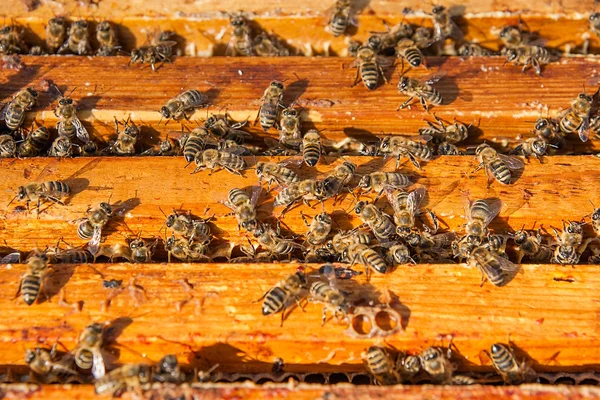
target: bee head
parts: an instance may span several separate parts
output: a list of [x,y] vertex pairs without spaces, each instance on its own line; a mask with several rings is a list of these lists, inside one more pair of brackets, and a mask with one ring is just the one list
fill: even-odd
[[535,121],[534,128],[537,130],[541,130],[545,129],[548,125],[548,120],[545,118],[540,118]]
[[97,25],[97,31],[102,32],[106,32],[110,31],[111,26],[109,22],[107,21],[102,21],[101,23]]
[[598,12],[594,12],[596,13],[592,13],[589,18],[590,21],[595,21],[593,22],[600,20],[600,13]]
[[583,232],[582,225],[576,222],[570,222],[566,227],[566,232],[570,233],[571,234],[579,234]]
[[88,28],[88,24],[86,20],[79,20],[75,22],[76,27],[80,29],[86,29]]
[[600,208],[596,208],[593,213],[591,217],[592,221],[600,221]]
[[519,245],[523,244],[527,239],[528,236],[526,232],[522,230],[515,233],[513,239],[516,244]]
[[60,99],[58,103],[59,105],[65,107],[63,106],[71,105],[73,104],[73,100],[69,97],[64,97]]
[[378,35],[373,35],[368,38],[367,43],[367,47],[371,48],[372,50],[377,51],[380,49],[382,42],[381,37]]
[[420,236],[418,233],[414,232],[412,233],[410,233],[405,237],[406,241],[410,246],[415,247],[420,243]]
[[407,226],[399,226],[401,227],[397,227],[397,234],[403,237],[404,237],[408,236],[411,232],[411,228]]
[[254,236],[257,237],[263,235],[265,232],[265,227],[261,224],[260,226],[256,220],[251,220],[249,221],[245,221],[241,223],[242,228],[250,232],[253,232]]
[[354,210],[356,214],[360,214],[363,210],[366,204],[364,201],[361,201],[357,203]]
[[447,9],[444,6],[440,5],[436,6],[434,6],[432,10],[432,13],[436,15],[444,12]]
[[499,33],[500,38],[506,38],[514,35],[518,35],[519,33],[517,28],[513,26],[506,26],[501,30],[500,35]]
[[592,97],[584,93],[580,93],[578,97],[579,99],[584,100],[588,102],[592,102]]
[[361,178],[361,179],[358,186],[365,189],[370,187],[371,185],[371,179],[370,175],[366,175]]
[[475,154],[478,155],[484,151],[485,150],[491,147],[488,144],[484,143],[480,145],[476,148]]
[[22,186],[18,188],[17,196],[19,200],[23,200],[26,198],[27,194],[26,190],[24,186]]
[[282,111],[283,116],[289,117],[294,116],[292,117],[296,117],[298,114],[297,110],[293,108],[287,108]]
[[131,53],[131,58],[130,62],[132,63],[136,63],[135,62],[143,57],[143,51],[140,49],[133,49]]
[[241,27],[245,25],[246,23],[245,19],[240,15],[230,16],[230,24],[235,27]]
[[113,212],[112,206],[109,203],[105,202],[101,202],[99,206],[101,210],[103,210],[107,215],[111,216]]
[[509,61],[513,61],[517,59],[518,58],[518,54],[517,49],[511,48],[512,49],[507,49],[506,54],[506,60]]
[[39,94],[37,91],[32,88],[28,88],[26,89],[29,94],[35,98],[37,98]]
[[283,83],[280,81],[273,81],[270,83],[270,87],[274,87],[279,89],[282,90],[284,89]]
[[39,351],[36,351],[31,349],[27,349],[26,352],[25,357],[25,361],[27,364],[31,364],[35,359]]
[[398,88],[400,91],[404,91],[408,89],[409,83],[409,78],[405,76],[402,76],[398,84]]
[[57,25],[64,26],[64,23],[65,21],[63,17],[55,17],[49,20],[49,22],[50,25]]
[[205,125],[205,127],[209,129],[215,125],[217,121],[216,117],[212,116],[211,116],[206,120]]
[[7,26],[2,27],[0,30],[0,34],[1,34],[5,35],[10,33],[12,31],[12,27],[7,25]]
[[144,248],[145,246],[145,242],[141,239],[135,239],[130,243],[130,247],[131,249]]
[[160,111],[161,115],[165,118],[167,118],[167,119],[171,117],[171,113],[169,109],[165,106],[163,106]]
[[162,372],[170,373],[175,372],[178,366],[178,362],[176,356],[172,355],[167,355],[160,360],[158,364],[159,370]]
[[141,383],[148,383],[151,379],[152,375],[151,371],[151,367],[147,365],[140,365],[138,374],[138,378]]
[[323,213],[317,215],[316,218],[318,222],[322,223],[331,224],[332,222],[331,218],[327,213],[323,212]]
[[536,139],[532,144],[532,149],[535,154],[539,156],[546,154],[547,148],[547,142],[544,140],[540,139]]

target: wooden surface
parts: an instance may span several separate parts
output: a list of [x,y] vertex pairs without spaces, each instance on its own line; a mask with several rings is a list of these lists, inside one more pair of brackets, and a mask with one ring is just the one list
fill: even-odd
[[[171,98],[186,89],[196,88],[208,94],[212,112],[227,109],[236,120],[254,119],[258,110],[260,97],[272,79],[286,79],[285,104],[295,101],[304,108],[303,129],[315,128],[323,130],[322,136],[333,142],[349,137],[372,142],[385,134],[416,135],[419,128],[427,126],[424,119],[434,119],[418,105],[409,109],[395,111],[407,98],[398,94],[396,71],[387,70],[392,82],[369,92],[361,83],[351,88],[357,70],[348,67],[352,60],[341,58],[279,58],[267,62],[263,59],[214,58],[205,60],[181,58],[153,73],[148,66],[127,66],[127,58],[22,57],[28,67],[18,72],[5,72],[0,78],[0,99],[8,100],[17,91],[26,86],[40,87],[41,80],[51,80],[63,91],[75,89],[73,97],[80,111],[79,115],[92,134],[104,142],[115,138],[114,119],[131,117],[136,123],[148,126],[142,130],[140,151],[154,145],[167,134],[175,137],[181,133],[181,124],[172,122],[167,125],[157,125],[161,116],[158,110]],[[463,59],[452,57],[430,59],[431,70],[420,69],[411,71],[410,76],[423,77],[432,73],[445,72],[446,76],[435,86],[445,99],[443,105],[431,108],[431,112],[448,121],[455,117],[464,124],[474,124],[466,144],[471,145],[487,142],[503,150],[514,146],[517,141],[530,137],[534,121],[539,117],[556,114],[568,107],[583,89],[583,85],[590,77],[599,75],[597,59],[589,57],[565,60],[546,66],[543,77],[538,77],[531,71],[524,75],[518,67],[506,65],[501,57]],[[28,113],[29,121],[35,118],[51,127],[55,125],[56,90],[42,93],[35,109]],[[600,148],[598,139],[583,143],[574,135],[570,135],[565,152],[597,152]],[[265,135],[277,137],[278,133],[272,128],[266,135],[260,126],[248,126],[260,145]],[[187,125],[190,129],[207,116],[203,108],[197,111]]]

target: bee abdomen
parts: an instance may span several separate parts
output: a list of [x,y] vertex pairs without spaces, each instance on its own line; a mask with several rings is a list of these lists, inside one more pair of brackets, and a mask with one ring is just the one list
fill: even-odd
[[91,239],[94,233],[94,228],[88,219],[83,220],[78,226],[77,231],[78,236],[82,239],[87,240]]
[[491,357],[498,369],[504,372],[509,372],[517,369],[518,366],[514,357],[510,350],[502,344],[494,344],[491,348]]
[[430,87],[429,90],[428,98],[427,99],[431,104],[436,105],[440,105],[443,103],[443,99],[441,95],[438,91],[437,89]]
[[312,167],[314,167],[318,162],[321,156],[321,147],[315,144],[311,144],[304,147],[303,152],[303,158],[306,164]]
[[366,264],[374,270],[379,273],[385,274],[387,271],[387,264],[383,258],[375,251],[370,249],[363,256]]
[[58,264],[59,263],[71,264],[80,263],[92,263],[94,260],[94,256],[90,252],[83,250],[73,250],[75,251],[70,251],[64,254],[60,254],[54,258]]
[[274,126],[276,119],[278,115],[278,109],[277,104],[272,104],[264,104],[261,109],[260,116],[260,123],[265,132],[269,129]]
[[380,348],[375,346],[371,346],[367,353],[367,362],[371,371],[375,375],[382,375],[388,373],[391,369],[389,358],[385,352]]
[[370,90],[374,90],[376,88],[379,78],[377,66],[374,62],[366,62],[361,65],[360,69],[361,77],[365,86]]
[[93,356],[91,351],[85,349],[81,349],[83,350],[80,350],[75,360],[77,366],[82,369],[91,369],[93,364]]
[[262,311],[263,315],[270,315],[279,312],[284,306],[287,300],[287,294],[282,288],[278,287],[273,287],[266,295],[263,304]]
[[203,150],[204,146],[204,141],[200,137],[192,136],[186,140],[183,150],[184,159],[188,162],[193,162],[196,155]]
[[348,23],[348,18],[344,15],[342,15],[338,13],[333,18],[331,22],[330,28],[333,35],[333,36],[338,37],[342,35],[346,30]]
[[493,160],[490,164],[490,168],[493,175],[500,183],[506,184],[510,184],[512,175],[510,170],[505,163],[500,160]]
[[196,89],[192,89],[182,93],[179,97],[184,104],[188,108],[192,108],[197,107],[203,104],[208,97]]
[[32,305],[35,301],[40,291],[41,285],[41,280],[38,276],[32,275],[28,275],[23,278],[21,288],[23,301],[28,305]]
[[5,118],[6,127],[13,131],[19,128],[22,123],[24,119],[25,111],[22,107],[14,103],[10,103],[7,107]]
[[578,129],[582,122],[578,115],[571,111],[564,116],[559,122],[559,126],[561,130],[565,133],[573,133]]
[[44,191],[55,196],[59,197],[70,194],[70,187],[66,183],[59,181],[49,181],[42,184]]
[[404,56],[409,64],[414,67],[418,67],[422,64],[423,58],[421,52],[417,49],[413,48],[405,49]]

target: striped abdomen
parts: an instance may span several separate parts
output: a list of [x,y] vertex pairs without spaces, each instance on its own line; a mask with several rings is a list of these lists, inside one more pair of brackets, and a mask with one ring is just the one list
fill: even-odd
[[366,356],[366,362],[369,370],[381,384],[386,385],[399,383],[398,376],[393,373],[394,367],[390,358],[386,351],[379,347],[375,346],[371,346],[368,350]]
[[489,163],[488,167],[490,171],[494,177],[497,181],[503,184],[510,184],[512,176],[511,172],[507,165],[500,159],[494,159]]
[[13,101],[8,105],[4,115],[6,126],[11,130],[17,130],[23,122],[24,118],[25,111],[23,107]]
[[419,143],[415,143],[410,145],[411,153],[416,157],[424,161],[429,161],[433,159],[433,154],[432,149],[427,146]]
[[91,369],[93,365],[93,355],[92,351],[85,349],[81,348],[76,352],[75,357],[75,362],[76,364],[79,368],[87,370],[87,369]]
[[394,225],[387,216],[381,214],[381,218],[377,219],[374,223],[370,224],[374,234],[380,239],[388,239],[394,234],[396,229]]
[[60,197],[66,196],[70,194],[70,187],[66,183],[59,181],[49,181],[41,184],[42,190],[46,195],[59,198]]
[[582,122],[582,118],[578,114],[573,111],[569,111],[559,122],[559,126],[562,132],[567,133],[572,133],[577,131],[580,126]]
[[315,143],[311,142],[303,146],[303,159],[308,166],[314,167],[318,162],[321,156],[322,149],[320,142]]
[[81,221],[78,225],[77,232],[78,236],[82,239],[87,240],[91,239],[94,233],[95,229],[87,217],[85,220]]
[[346,30],[348,25],[349,19],[348,13],[344,9],[336,13],[333,17],[330,24],[330,29],[333,36],[337,37],[343,35]]
[[406,59],[409,64],[414,67],[418,67],[422,64],[423,60],[423,56],[419,49],[411,47],[406,49],[402,52],[402,56]]
[[85,250],[78,250],[72,249],[74,250],[67,250],[63,251],[54,257],[55,258],[55,262],[59,263],[70,264],[91,263],[94,261],[94,257],[89,251]]
[[199,107],[206,102],[207,96],[195,89],[191,89],[180,94],[177,98],[183,103],[184,110],[188,110],[194,108]]
[[506,383],[513,384],[520,384],[523,380],[523,375],[512,351],[505,345],[500,343],[492,344],[491,351],[491,358],[494,365],[502,376]]
[[440,93],[436,89],[429,85],[423,85],[422,95],[425,99],[426,100],[433,105],[440,105],[443,103],[443,99]]
[[27,305],[32,305],[38,297],[40,291],[41,285],[41,277],[38,275],[28,274],[23,277],[21,284],[21,289],[22,297],[24,301]]
[[76,135],[76,127],[70,119],[66,119],[58,122],[57,127],[58,133],[59,135],[68,137],[70,139],[74,139]]
[[276,240],[275,246],[273,247],[272,252],[277,254],[284,255],[289,254],[295,250],[296,248],[295,244],[293,242],[286,240],[278,239],[280,240]]
[[387,272],[387,264],[381,255],[372,249],[369,248],[364,251],[361,254],[362,259],[364,264],[375,271],[383,274]]
[[378,69],[376,62],[372,61],[366,61],[360,64],[360,72],[362,80],[365,86],[370,90],[374,90],[377,86],[379,79]]
[[219,153],[219,157],[218,164],[225,168],[229,168],[237,171],[245,169],[247,165],[246,164],[245,160],[241,157],[237,155],[224,151]]
[[270,315],[281,311],[284,307],[287,301],[289,296],[287,292],[283,289],[277,286],[269,290],[264,299],[262,309],[262,315]]
[[246,192],[240,189],[236,188],[229,190],[228,196],[228,200],[233,206],[238,207],[246,203],[250,203],[250,199]]
[[187,139],[183,148],[183,154],[186,161],[190,163],[193,162],[197,154],[204,150],[204,140],[198,136],[192,135]]
[[262,105],[260,113],[260,123],[264,130],[266,131],[275,125],[276,120],[278,117],[279,110],[278,104],[278,100],[276,99],[270,102],[266,102]]

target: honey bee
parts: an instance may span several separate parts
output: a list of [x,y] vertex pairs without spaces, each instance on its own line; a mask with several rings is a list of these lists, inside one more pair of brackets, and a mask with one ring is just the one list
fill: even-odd
[[165,241],[165,249],[167,252],[169,263],[172,255],[179,260],[187,262],[200,261],[210,261],[210,258],[206,256],[211,238],[209,237],[203,240],[195,240],[184,238],[177,238],[173,235]]
[[249,56],[253,55],[252,50],[251,30],[246,19],[239,13],[230,15],[230,24],[233,28],[233,31],[225,52],[225,56]]
[[559,245],[555,248],[553,260],[551,261],[562,264],[578,264],[581,255],[593,239],[590,238],[583,240],[583,224],[571,221],[566,226],[563,220],[563,230],[561,234],[554,228],[552,228]]
[[[176,156],[182,154],[182,141],[171,137],[167,134],[164,140],[159,143],[158,147],[151,148],[141,153],[142,155]],[[193,162],[193,156],[191,160]]]
[[433,37],[433,31],[429,28],[422,26],[420,26],[415,29],[413,34],[411,38],[416,44],[419,49],[424,49],[430,46],[434,42]]
[[463,38],[463,33],[453,20],[448,9],[442,5],[433,6],[432,12],[433,16],[434,36],[434,40],[438,42],[450,38],[459,41]]
[[44,286],[45,277],[49,269],[53,269],[48,264],[48,259],[45,253],[35,252],[27,261],[27,271],[21,279],[17,293],[15,297],[16,298],[21,294],[23,301],[30,306],[35,302],[39,295],[40,291],[44,291],[43,284]]
[[27,45],[22,41],[23,32],[17,32],[17,28],[13,25],[12,27],[7,25],[0,28],[0,55],[9,55],[23,53],[27,53]]
[[301,213],[302,218],[306,226],[310,228],[306,236],[306,242],[312,246],[317,246],[322,244],[326,242],[327,237],[331,231],[332,225],[332,218],[325,212],[316,215],[310,224],[308,222],[305,215]]
[[433,234],[426,231],[424,232],[413,232],[406,236],[406,243],[415,249],[418,256],[435,254],[439,258],[448,258],[447,251],[446,249],[451,245],[456,238],[456,234],[452,232],[448,232],[437,234]]
[[422,367],[430,376],[434,384],[451,384],[454,368],[450,360],[452,355],[451,349],[449,347],[446,352],[442,348],[436,347],[429,347],[418,356],[421,362]]
[[217,167],[224,169],[233,174],[242,176],[241,171],[245,170],[247,167],[245,160],[241,157],[228,151],[221,151],[214,149],[207,149],[196,154],[194,160],[196,167],[192,173],[192,174],[196,173],[202,169],[211,169],[210,175],[214,172]]
[[439,144],[437,151],[438,155],[446,155],[450,156],[461,155],[465,154],[455,145],[447,142],[443,142]]
[[202,152],[212,137],[206,128],[202,127],[197,127],[191,131],[189,135],[181,142],[183,142],[182,147],[184,159],[189,163],[193,162],[196,156]]
[[97,146],[95,142],[91,140],[90,141],[82,145],[77,145],[76,148],[78,150],[77,153],[80,156],[89,156],[89,157],[97,155]]
[[383,385],[394,385],[400,383],[401,380],[392,357],[385,348],[376,346],[371,346],[363,356],[366,363],[367,369],[373,376],[378,384]]
[[192,89],[183,92],[168,101],[165,106],[162,107],[160,111],[162,118],[177,120],[184,118],[188,120],[187,112],[192,111],[196,108],[198,108],[207,102],[207,96],[196,89]]
[[324,200],[339,195],[343,189],[348,189],[350,193],[352,193],[348,187],[348,185],[352,179],[356,171],[356,165],[353,163],[348,161],[344,161],[333,169],[322,181],[324,192]]
[[281,312],[281,327],[285,318],[285,312],[291,299],[294,299],[299,307],[302,308],[300,303],[302,294],[307,288],[307,279],[305,274],[301,268],[296,273],[289,275],[267,291],[258,301],[263,300],[262,307],[262,315],[267,316]]
[[402,39],[411,38],[414,33],[412,26],[409,24],[401,22],[391,28],[390,29],[384,21],[387,29],[387,32],[380,33],[369,37],[367,43],[369,47],[380,53],[386,53],[387,50],[395,47]]
[[396,229],[390,217],[374,205],[363,201],[361,201],[356,204],[354,211],[359,217],[372,231],[376,238],[382,241],[388,241],[395,233]]
[[372,237],[369,232],[361,229],[356,228],[348,231],[341,231],[334,235],[333,239],[327,243],[326,247],[331,251],[337,254],[342,254],[345,249],[351,245],[357,243],[366,245],[370,245]]
[[120,47],[118,43],[117,33],[115,27],[108,21],[102,21],[97,25],[96,30],[96,37],[98,42],[100,46],[96,54],[99,56],[114,56],[116,52]]
[[400,94],[410,98],[399,106],[396,111],[408,107],[415,97],[418,99],[425,110],[429,112],[429,104],[435,106],[443,104],[443,97],[432,85],[439,81],[446,73],[435,73],[423,79],[410,78],[406,76],[401,76],[398,85],[398,90]]
[[17,150],[17,154],[21,157],[33,157],[41,155],[50,142],[50,134],[45,126],[41,126],[36,129],[29,132],[26,137],[23,138],[23,142],[19,144]]
[[88,22],[84,20],[78,20],[71,25],[67,39],[60,47],[57,52],[59,54],[67,54],[69,53],[77,55],[90,55],[92,51],[91,46],[89,41]]
[[396,361],[396,369],[399,373],[402,381],[407,381],[421,371],[421,362],[418,356],[409,355],[405,354],[398,354]]
[[338,37],[344,34],[350,24],[357,25],[352,15],[351,0],[336,0],[336,3],[327,24],[327,28],[331,33],[334,37]]
[[457,54],[463,57],[484,57],[493,55],[494,53],[488,49],[487,49],[476,43],[470,42],[465,42],[457,49]]
[[2,134],[0,137],[0,158],[12,158],[16,156],[17,148],[16,142],[12,136],[7,134]]
[[261,187],[253,187],[251,191],[250,197],[247,192],[241,189],[234,188],[229,191],[227,199],[223,204],[230,208],[234,213],[238,222],[238,228],[242,228],[249,232],[253,232],[258,226],[256,206],[258,199],[262,190]]
[[38,183],[34,182],[18,187],[15,199],[21,201],[25,200],[27,208],[29,209],[29,202],[37,202],[38,216],[39,214],[39,207],[42,201],[48,200],[52,202],[64,205],[64,203],[61,198],[69,196],[71,192],[70,188],[66,183],[59,181],[46,181],[48,182]]
[[327,321],[327,311],[329,310],[333,312],[335,318],[340,319],[344,319],[346,322],[350,306],[346,298],[346,294],[339,289],[335,281],[335,273],[332,267],[327,274],[325,274],[329,282],[317,281],[312,284],[309,291],[309,301],[314,302],[318,302],[323,304],[322,321],[322,327]]
[[391,62],[382,57],[377,55],[376,51],[367,46],[363,45],[357,51],[356,57],[350,66],[357,68],[355,80],[352,86],[355,86],[360,78],[365,86],[369,90],[374,90],[378,85],[380,76],[387,84],[387,80],[382,67],[391,65]]
[[550,146],[558,149],[564,147],[566,143],[566,138],[565,140],[564,134],[561,130],[558,123],[554,120],[549,118],[540,118],[535,121],[534,129],[534,133],[537,137],[546,141]]
[[286,206],[282,213],[283,216],[292,206],[297,201],[301,200],[308,205],[310,200],[317,200],[322,202],[325,197],[325,191],[323,182],[315,179],[305,179],[292,184],[282,189],[275,197],[274,206],[278,206],[282,205]]
[[34,349],[26,349],[25,362],[33,373],[45,383],[49,383],[58,380],[74,375],[79,375],[71,367],[72,359],[69,357],[62,357],[58,359],[55,343],[51,350],[44,348],[37,347]]
[[72,157],[73,153],[73,145],[71,141],[68,137],[64,136],[58,136],[51,145],[48,152],[48,156],[62,158],[68,157]]
[[151,383],[153,375],[151,366],[140,364],[126,364],[111,371],[99,379],[94,382],[96,394],[105,395],[111,395],[118,398],[123,392],[130,390],[138,390],[145,387]]
[[275,229],[264,224],[259,224],[257,228],[253,232],[253,234],[262,248],[274,255],[289,255],[296,250],[304,250],[304,247],[296,243],[289,239],[285,239],[281,237],[279,228]]
[[507,62],[512,62],[514,66],[523,65],[522,73],[526,71],[530,65],[534,68],[536,75],[541,76],[541,71],[542,65],[550,63],[552,61],[552,57],[548,51],[548,50],[543,47],[534,45],[522,45],[518,47],[506,49],[505,54]]
[[150,245],[144,240],[138,237],[137,239],[131,240],[129,244],[130,254],[130,262],[139,263],[149,263],[155,251],[156,246],[158,243],[158,239],[156,240]]
[[253,42],[252,53],[257,56],[268,57],[289,56],[289,50],[285,48],[283,44],[279,41],[275,35],[269,35],[265,32],[261,32],[260,34],[255,37]]
[[452,378],[452,385],[474,385],[478,383],[478,380],[472,377],[463,375],[454,375]]
[[409,65],[416,68],[423,64],[426,68],[424,57],[421,51],[417,45],[413,40],[408,38],[403,38],[405,39],[401,39],[395,47],[396,56],[402,59],[403,64],[405,59]]
[[239,144],[243,143],[247,140],[252,139],[252,135],[249,133],[238,129],[245,125],[246,121],[233,124],[230,123],[227,112],[223,118],[220,118],[213,115],[206,120],[205,127],[208,131],[218,138],[227,141],[232,140]]
[[596,208],[594,204],[590,199],[589,201],[590,203],[594,209],[594,210],[591,215],[591,223],[595,233],[598,236],[600,236],[600,208]]
[[108,146],[103,152],[120,156],[130,155],[135,154],[135,145],[137,141],[140,130],[135,123],[128,118],[123,124],[125,129],[119,133],[119,124],[115,116],[115,128],[117,136],[117,139]]
[[409,248],[405,244],[398,242],[390,242],[390,245],[386,253],[386,263],[393,265],[399,265],[406,264],[410,263],[415,264],[415,262],[411,255]]
[[284,166],[284,163],[266,162],[260,161],[256,163],[256,174],[259,179],[260,184],[264,178],[267,182],[267,192],[269,192],[271,184],[275,182],[280,186],[288,186],[299,181],[299,177],[296,172]]
[[377,199],[388,189],[398,189],[407,187],[412,184],[408,176],[397,172],[386,172],[378,171],[363,176],[359,182],[358,187],[359,187],[366,192],[374,191],[378,194]]
[[113,215],[113,207],[107,202],[101,202],[98,207],[91,208],[86,211],[87,216],[81,219],[77,220],[77,233],[78,237],[84,240],[87,240],[90,251],[93,254],[97,253],[100,244],[102,229],[108,222]]
[[129,64],[134,64],[138,62],[142,64],[146,63],[150,63],[153,71],[158,69],[154,66],[159,62],[163,63],[167,62],[170,63],[173,52],[173,48],[177,45],[177,41],[160,41],[157,45],[143,46],[132,51]]
[[105,375],[105,364],[102,352],[103,338],[103,325],[99,323],[94,323],[87,326],[79,336],[78,344],[72,352],[75,360],[75,364],[80,368],[84,370],[90,370],[95,379],[99,379]]
[[343,259],[350,263],[351,267],[358,263],[364,265],[367,278],[367,280],[370,280],[370,271],[372,270],[378,273],[384,274],[390,271],[387,262],[382,255],[367,245],[360,243],[352,243],[343,250],[341,254]]
[[47,49],[50,54],[55,54],[61,46],[65,42],[67,37],[66,28],[66,22],[64,17],[59,16],[53,18],[48,21],[48,25],[46,27],[46,38],[45,40]]
[[178,361],[175,355],[167,355],[160,360],[155,368],[153,375],[154,380],[160,382],[165,382],[178,384],[184,382],[186,378],[185,372],[181,371]]
[[504,286],[510,282],[520,270],[519,266],[511,262],[488,248],[485,245],[476,247],[472,250],[469,256],[468,263],[470,267],[478,269],[482,274],[482,286],[486,279],[495,286],[500,287]]
[[489,356],[494,367],[507,385],[517,385],[531,381],[531,378],[535,376],[535,372],[529,366],[526,361],[518,363],[511,347],[501,343],[494,343],[491,347]]
[[27,88],[18,92],[11,101],[7,103],[0,113],[0,120],[4,120],[7,128],[13,131],[17,130],[23,123],[25,112],[31,109],[36,103],[38,96],[38,92],[32,88]]
[[534,155],[542,164],[542,157],[547,154],[548,146],[549,146],[545,139],[534,137],[535,138],[530,138],[519,144],[509,153],[512,155],[521,155],[527,157]]
[[261,99],[261,104],[257,115],[257,119],[260,119],[260,124],[265,132],[275,125],[278,119],[279,109],[284,107],[282,103],[283,93],[284,87],[282,81],[272,81],[269,86],[265,91]]
[[73,99],[69,96],[61,96],[59,99],[58,104],[54,112],[55,116],[59,118],[57,125],[58,134],[61,136],[65,136],[72,140],[76,136],[84,144],[90,141],[89,133],[78,118],[76,114],[77,112],[76,108],[73,104]]
[[[532,34],[528,31],[524,31],[521,21],[518,26],[506,26],[500,31],[499,36],[500,39],[504,45],[506,50],[509,49],[513,49],[526,44],[530,43],[532,38]],[[503,52],[505,51],[503,48]]]
[[48,258],[50,263],[61,264],[85,264],[94,262],[94,258],[93,254],[89,251],[82,248],[74,248],[62,250],[57,247],[52,251],[47,253]]
[[[409,192],[407,192],[402,190],[395,193],[391,190],[387,190],[386,192],[388,200],[394,211],[394,221],[396,225],[396,233],[401,237],[406,238],[412,231],[415,227],[415,217],[420,214],[419,207],[427,195],[425,187],[419,187]],[[437,219],[435,219],[436,223],[437,226]]]
[[487,144],[484,143],[478,146],[476,150],[476,157],[480,164],[473,170],[473,174],[482,168],[486,168],[485,169],[489,184],[495,180],[502,184],[507,185],[511,183],[513,176],[513,171],[519,171],[523,169],[524,165],[523,161],[513,156],[507,156],[499,153]]
[[310,129],[304,136],[302,140],[301,150],[303,155],[303,159],[306,164],[311,167],[315,167],[321,157],[322,152],[322,148],[321,139],[318,131],[314,129]]
[[[591,31],[599,37],[600,37],[600,12],[593,12],[589,17],[589,27]],[[587,54],[588,53],[589,43],[589,39],[585,39],[582,52],[583,54]]]
[[211,217],[204,219],[196,220],[192,219],[191,214],[186,215],[177,213],[176,211],[166,217],[165,226],[175,234],[182,236],[193,241],[198,241],[202,242],[211,238],[211,231],[208,222],[213,218]]
[[488,226],[493,219],[498,215],[501,210],[502,204],[500,201],[490,201],[481,199],[472,201],[467,196],[463,196],[463,204],[467,221],[466,228],[465,227],[466,233],[464,239],[469,243],[476,246],[480,245],[488,234]]
[[429,126],[428,128],[423,128],[419,129],[419,135],[428,135],[432,137],[434,143],[442,143],[444,142],[454,144],[466,140],[468,137],[468,131],[469,127],[455,120],[453,124],[446,126],[442,120],[434,114],[433,116],[438,124],[437,126],[430,121],[426,121]]
[[559,126],[561,131],[566,134],[571,134],[577,132],[581,141],[586,142],[589,138],[590,131],[589,120],[593,102],[593,97],[581,92],[568,109],[561,113],[559,121]]
[[301,142],[302,137],[301,128],[300,112],[293,107],[283,108],[281,113],[280,126],[280,131],[279,140],[282,145],[290,145],[294,147],[298,147],[297,144]]
[[398,168],[401,157],[405,156],[420,170],[420,164],[417,159],[424,161],[429,161],[433,159],[433,152],[430,147],[424,144],[407,138],[402,136],[389,136],[381,141],[379,148],[379,152],[385,156],[383,157],[396,157],[397,161],[396,164],[396,168]]

